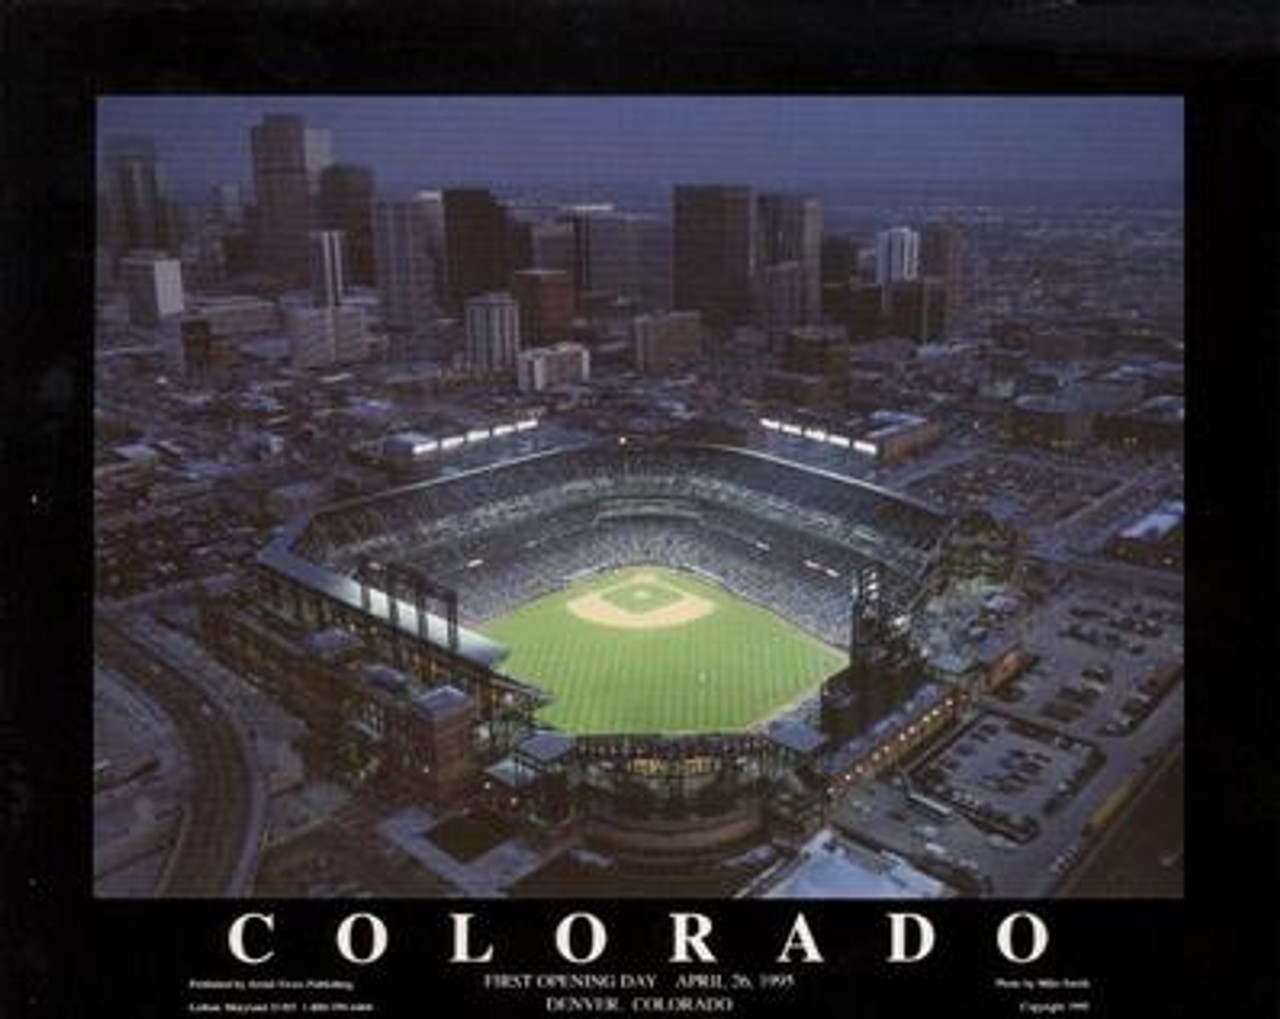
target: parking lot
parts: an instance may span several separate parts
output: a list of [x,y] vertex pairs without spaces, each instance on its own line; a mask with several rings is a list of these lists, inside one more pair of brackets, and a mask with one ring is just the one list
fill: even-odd
[[991,695],[1009,712],[1085,739],[1124,737],[1134,731],[1181,678],[1183,648],[1182,606],[1169,599],[1079,582],[1037,612],[1027,627],[1027,649],[1038,658],[1032,667]]
[[1022,526],[1043,526],[1070,516],[1105,496],[1119,485],[1118,481],[1101,473],[1051,463],[1035,462],[1012,456],[983,455],[929,474],[909,484],[906,490],[913,496],[955,512],[974,509],[983,509]]
[[938,753],[921,764],[912,775],[917,786],[929,796],[956,808],[992,834],[992,845],[998,845],[1001,838],[1024,844],[1039,835],[1045,820],[1071,801],[1103,763],[1103,755],[1094,745],[1018,719],[991,712],[978,717]]

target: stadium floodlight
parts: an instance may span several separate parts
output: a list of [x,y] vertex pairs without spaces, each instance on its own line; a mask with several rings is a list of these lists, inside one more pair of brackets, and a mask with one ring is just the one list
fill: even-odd
[[787,423],[781,423],[780,428],[784,434],[793,435],[802,435],[802,428],[798,425]]
[[526,431],[537,427],[538,423],[537,419],[526,419],[516,423],[515,427],[517,431]]
[[855,440],[852,444],[853,451],[873,457],[877,455],[878,447],[873,443],[862,440]]
[[765,429],[777,431],[781,428],[780,422],[775,419],[767,418],[762,418],[758,421]]
[[515,431],[515,426],[512,424],[503,424],[492,427],[492,435],[495,437],[499,437],[511,434]]
[[818,428],[805,428],[803,432],[804,437],[817,441],[825,441],[827,437],[827,433],[824,429]]
[[851,448],[851,440],[846,436],[833,433],[829,433],[826,438],[827,443],[845,449]]
[[440,443],[441,450],[451,450],[463,445],[466,440],[464,435],[445,437]]
[[489,438],[491,434],[490,429],[486,428],[470,429],[465,436],[467,442],[475,442],[484,440]]

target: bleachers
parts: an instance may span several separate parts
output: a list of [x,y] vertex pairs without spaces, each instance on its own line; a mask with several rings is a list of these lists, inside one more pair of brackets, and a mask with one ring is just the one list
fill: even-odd
[[939,514],[872,486],[743,450],[693,445],[645,449],[610,445],[546,453],[330,508],[316,515],[294,545],[297,553],[348,573],[363,556],[415,561],[441,582],[458,588],[464,621],[479,623],[558,587],[576,574],[637,563],[669,565],[697,571],[836,644],[845,641],[849,615],[849,573],[870,560],[883,565],[887,583],[910,583],[930,557],[947,520]]

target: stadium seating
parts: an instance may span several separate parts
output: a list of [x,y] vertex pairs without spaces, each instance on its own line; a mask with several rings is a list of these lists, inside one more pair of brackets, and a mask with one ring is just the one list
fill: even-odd
[[317,514],[294,545],[298,554],[349,573],[363,556],[413,562],[458,591],[463,620],[471,625],[496,617],[585,573],[643,562],[692,570],[787,618],[832,644],[845,642],[850,612],[849,573],[872,560],[883,566],[887,584],[912,582],[941,536],[946,519],[921,506],[868,485],[749,451],[697,445],[645,449],[609,445],[545,453],[341,505]]

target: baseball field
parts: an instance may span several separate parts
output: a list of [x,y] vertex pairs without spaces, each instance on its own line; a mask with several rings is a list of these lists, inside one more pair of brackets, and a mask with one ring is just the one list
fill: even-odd
[[541,717],[570,732],[667,733],[741,729],[765,718],[809,692],[845,662],[845,656],[785,620],[694,575],[651,565],[592,575],[481,626],[479,630],[511,649],[502,671],[548,690],[555,698]]

